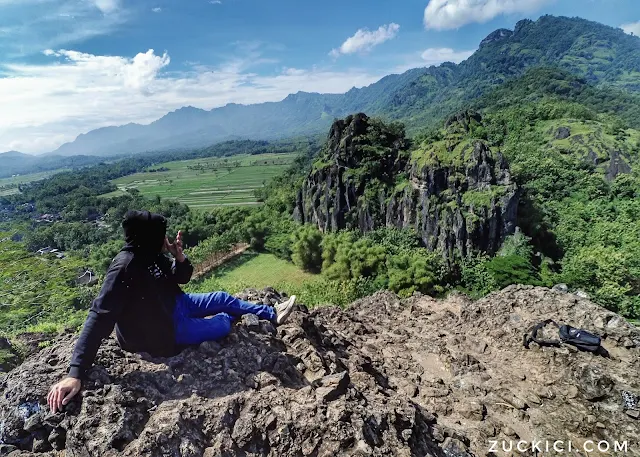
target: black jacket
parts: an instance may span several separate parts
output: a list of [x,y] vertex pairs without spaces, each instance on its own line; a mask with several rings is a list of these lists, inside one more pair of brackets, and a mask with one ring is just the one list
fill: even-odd
[[107,273],[100,293],[93,303],[74,351],[69,371],[70,376],[82,379],[93,363],[102,340],[111,334],[115,326],[118,343],[125,350],[131,352],[146,352],[154,356],[173,356],[177,351],[173,321],[173,313],[177,296],[182,292],[179,285],[188,283],[194,270],[188,259],[183,262],[171,261],[165,254],[147,255],[135,254],[125,248],[113,260]]

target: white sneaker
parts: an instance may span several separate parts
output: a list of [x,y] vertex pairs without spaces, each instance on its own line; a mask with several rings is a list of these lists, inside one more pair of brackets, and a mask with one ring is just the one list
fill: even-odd
[[293,310],[293,306],[297,297],[293,294],[288,300],[283,303],[277,304],[274,306],[276,313],[277,318],[276,319],[276,324],[280,325],[285,323]]

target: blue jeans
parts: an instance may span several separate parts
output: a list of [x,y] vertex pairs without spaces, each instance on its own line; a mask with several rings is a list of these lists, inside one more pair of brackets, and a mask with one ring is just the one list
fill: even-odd
[[[224,292],[212,292],[210,293],[182,293],[177,298],[174,313],[174,323],[177,345],[196,345],[205,341],[218,340],[223,338],[230,333],[233,319],[238,318],[245,314],[256,314],[259,318],[275,322],[276,316],[274,308],[266,305],[257,305],[240,300]],[[208,319],[204,318],[208,316],[214,316]]]

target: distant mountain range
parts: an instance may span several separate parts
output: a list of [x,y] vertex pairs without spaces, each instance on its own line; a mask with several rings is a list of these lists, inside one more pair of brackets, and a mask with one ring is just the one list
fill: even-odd
[[[504,82],[522,74],[530,68],[540,66],[556,66],[597,85],[613,87],[626,92],[640,92],[640,38],[626,34],[622,30],[578,18],[544,16],[536,21],[524,20],[517,23],[514,30],[500,29],[487,36],[470,58],[459,64],[445,63],[437,67],[412,69],[400,75],[390,75],[367,87],[351,90],[343,94],[295,93],[281,101],[249,105],[230,104],[208,111],[188,106],[169,113],[148,125],[130,124],[100,128],[81,135],[44,156],[110,156],[158,150],[196,148],[232,139],[260,139],[267,140],[325,132],[333,120],[357,112],[405,122],[410,133],[422,128],[438,125],[442,118]],[[28,164],[39,159],[12,151],[9,156],[0,156],[0,167],[7,163]]]
[[390,75],[365,88],[351,90],[344,94],[295,93],[278,102],[245,105],[231,104],[208,111],[189,106],[171,112],[149,125],[129,124],[117,127],[105,127],[81,135],[74,141],[63,145],[51,154],[66,156],[79,154],[107,156],[117,154],[176,148],[199,147],[226,140],[239,139],[272,139],[324,132],[335,118],[358,112],[404,121],[410,130],[437,124],[445,115],[508,79],[519,75],[532,66],[557,66],[596,84],[605,84],[632,91],[640,91],[640,38],[626,34],[622,30],[578,18],[543,16],[537,21],[523,20],[517,23],[514,30],[500,29],[487,36],[469,59],[459,64],[445,63],[438,67],[412,69],[401,75]]

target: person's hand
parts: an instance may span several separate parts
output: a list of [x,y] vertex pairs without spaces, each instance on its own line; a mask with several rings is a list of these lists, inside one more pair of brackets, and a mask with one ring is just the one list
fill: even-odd
[[76,378],[68,377],[51,387],[47,396],[47,400],[50,410],[54,414],[62,409],[62,406],[67,405],[72,398],[81,390],[81,380]]
[[185,258],[183,251],[182,232],[178,231],[177,237],[173,243],[170,243],[168,237],[165,237],[165,246],[164,244],[165,249],[173,255],[178,262],[184,262]]

